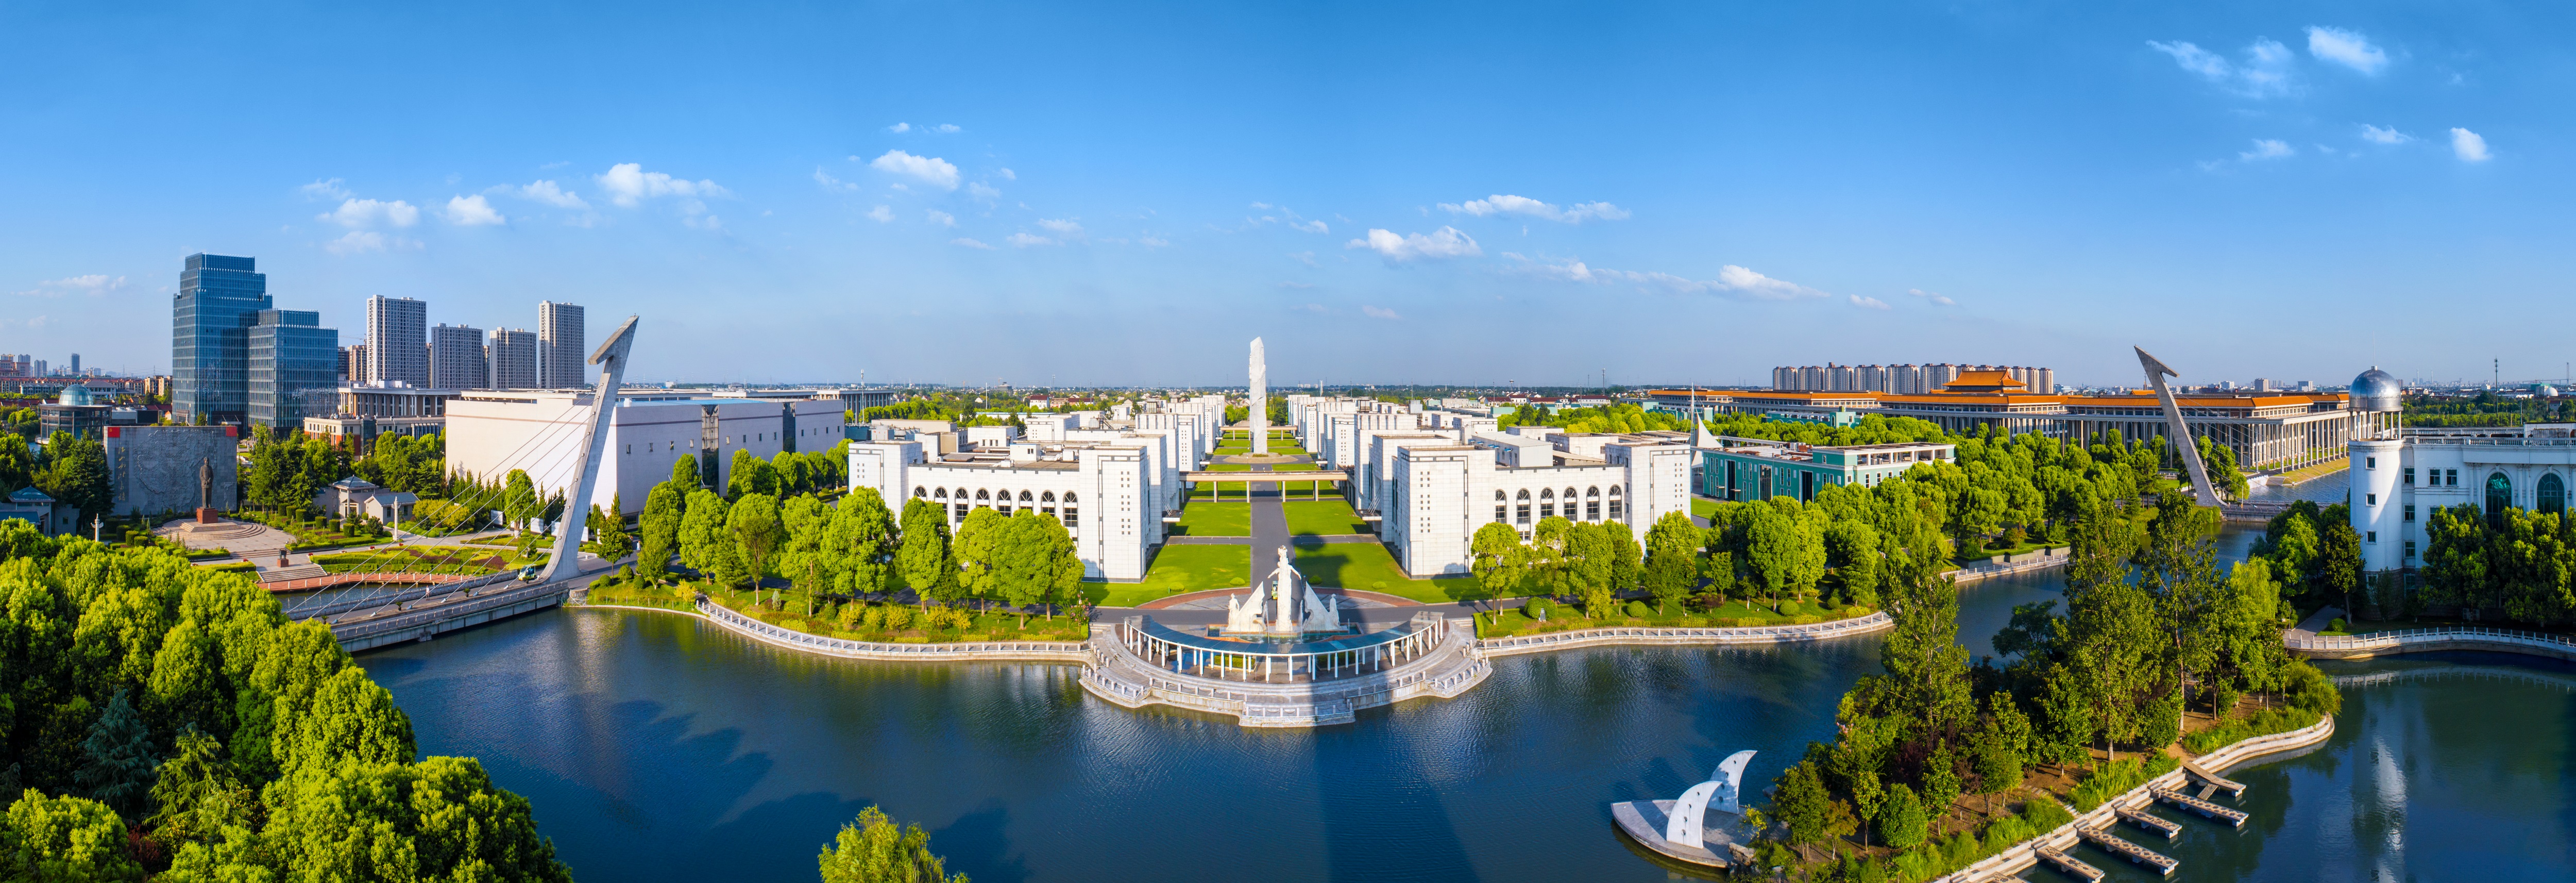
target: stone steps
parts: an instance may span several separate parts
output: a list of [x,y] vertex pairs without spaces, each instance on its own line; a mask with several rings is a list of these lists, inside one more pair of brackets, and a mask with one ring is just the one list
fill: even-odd
[[327,571],[323,566],[309,563],[282,568],[273,568],[259,572],[259,581],[265,583],[314,578],[327,575]]

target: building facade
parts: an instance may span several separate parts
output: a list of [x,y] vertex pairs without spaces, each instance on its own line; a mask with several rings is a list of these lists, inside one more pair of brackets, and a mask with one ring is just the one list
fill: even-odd
[[281,432],[300,428],[307,411],[327,407],[330,391],[336,386],[338,341],[336,329],[318,327],[318,312],[270,309],[258,311],[248,334],[247,423]]
[[186,257],[177,294],[173,297],[172,418],[181,423],[238,424],[244,420],[248,409],[248,330],[255,312],[271,308],[272,301],[265,291],[265,275],[255,271],[255,258],[200,254]]
[[1783,391],[1842,392],[1880,392],[1900,394],[1922,394],[1938,391],[1955,379],[1970,372],[2000,371],[2020,383],[2027,392],[2048,394],[2056,391],[2053,369],[2044,367],[1950,364],[1842,365],[1829,363],[1822,366],[1776,367],[1773,371],[1772,389]]
[[[612,411],[593,499],[605,510],[618,499],[625,515],[640,512],[652,486],[668,479],[676,462],[695,457],[714,487],[723,487],[731,478],[731,459],[740,450],[766,460],[802,441],[824,449],[842,438],[842,410],[836,400],[784,402],[699,398],[683,392],[666,395],[631,389]],[[497,482],[514,469],[526,471],[542,495],[569,490],[593,399],[590,393],[472,391],[445,401],[447,467],[452,474],[469,474],[485,482]]]
[[589,355],[585,349],[585,308],[575,304],[545,301],[540,303],[537,334],[538,346],[538,387],[548,389],[578,388],[584,385],[584,365]]
[[1826,486],[1872,486],[1922,463],[1955,461],[1955,445],[1919,443],[1848,446],[1816,446],[1728,436],[1718,438],[1719,446],[1698,449],[1700,464],[1696,493],[1719,500],[1750,501],[1785,496],[1808,502]]
[[487,364],[486,383],[487,388],[502,390],[539,388],[537,334],[519,329],[495,329],[490,332],[485,351]]
[[484,334],[481,329],[442,323],[429,328],[429,387],[464,390],[486,388],[487,356],[484,346]]
[[367,299],[365,341],[368,348],[367,382],[399,383],[417,387],[430,387],[426,302],[415,299],[374,296]]
[[125,515],[150,515],[191,512],[202,504],[223,511],[239,507],[238,475],[240,431],[237,426],[110,426],[102,443],[110,474],[114,513]]

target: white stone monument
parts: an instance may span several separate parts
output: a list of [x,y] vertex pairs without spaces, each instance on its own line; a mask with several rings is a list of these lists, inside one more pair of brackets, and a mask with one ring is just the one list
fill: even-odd
[[[1753,854],[1747,845],[1753,833],[1741,821],[1740,778],[1756,751],[1746,750],[1730,755],[1719,764],[1709,779],[1687,789],[1678,800],[1641,800],[1612,804],[1613,821],[1637,842],[1666,857],[1713,867],[1747,866],[1753,861]],[[1719,814],[1715,821],[1708,817],[1712,811]]]
[[1266,360],[1263,339],[1255,338],[1250,345],[1249,368],[1249,402],[1248,415],[1252,431],[1252,454],[1256,456],[1267,456]]
[[1344,631],[1336,607],[1322,598],[1290,565],[1291,550],[1283,546],[1278,550],[1277,563],[1272,574],[1245,594],[1229,599],[1227,625],[1221,634],[1232,636],[1258,636],[1270,638],[1292,639]]

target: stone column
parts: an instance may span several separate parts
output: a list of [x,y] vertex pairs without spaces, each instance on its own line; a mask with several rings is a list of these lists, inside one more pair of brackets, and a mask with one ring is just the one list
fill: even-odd
[[1248,419],[1252,428],[1252,453],[1257,456],[1267,454],[1266,358],[1262,339],[1256,338],[1250,345],[1250,362]]

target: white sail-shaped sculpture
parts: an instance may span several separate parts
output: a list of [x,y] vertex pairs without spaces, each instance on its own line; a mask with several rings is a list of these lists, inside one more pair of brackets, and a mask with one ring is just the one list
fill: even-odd
[[1276,567],[1268,577],[1245,594],[1229,598],[1227,626],[1222,633],[1230,635],[1257,635],[1280,638],[1293,638],[1342,631],[1337,608],[1319,595],[1290,565],[1291,551],[1284,546],[1278,550]]
[[1664,838],[1667,842],[1704,849],[1703,824],[1706,812],[1712,809],[1731,814],[1740,814],[1739,795],[1740,777],[1756,751],[1739,751],[1723,760],[1713,772],[1710,780],[1699,783],[1684,792],[1668,814]]

